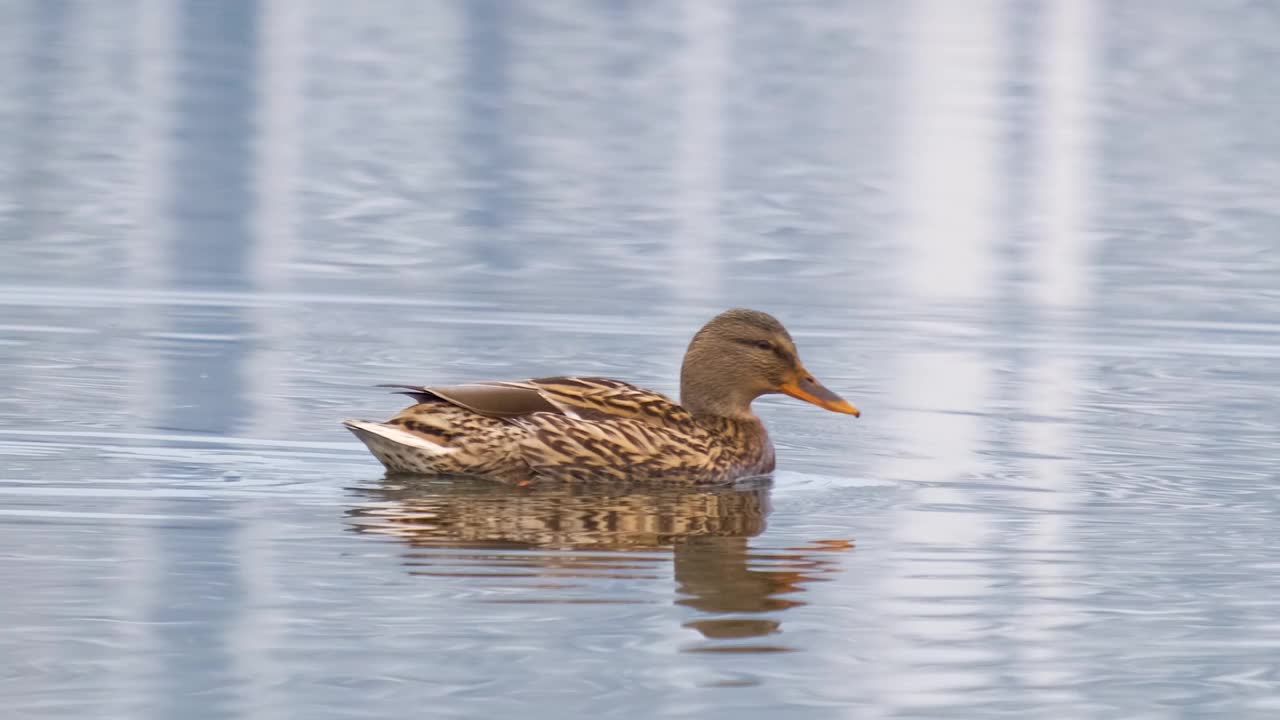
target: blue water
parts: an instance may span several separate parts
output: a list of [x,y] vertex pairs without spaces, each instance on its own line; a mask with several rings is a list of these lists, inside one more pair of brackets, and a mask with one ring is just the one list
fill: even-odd
[[[0,702],[7,718],[693,717],[704,718],[1269,718],[1280,713],[1280,91],[1280,13],[1268,3],[947,2],[263,2],[9,0],[0,4],[0,468]],[[779,448],[772,481],[692,491],[635,487],[514,489],[473,481],[389,478],[338,421],[389,416],[403,401],[370,386],[380,382],[442,383],[574,373],[616,376],[674,395],[682,349],[702,321],[734,304],[770,310],[792,330],[808,369],[865,412],[858,420],[778,397],[756,403]]]

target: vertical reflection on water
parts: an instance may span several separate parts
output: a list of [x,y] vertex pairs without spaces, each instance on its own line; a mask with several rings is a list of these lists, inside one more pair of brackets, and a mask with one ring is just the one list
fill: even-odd
[[[32,1],[0,3],[0,214],[0,245],[14,253],[0,263],[0,273],[20,285],[45,281],[64,285],[128,283],[111,271],[115,258],[97,241],[120,230],[111,224],[129,215],[130,194],[136,190],[130,166],[132,106],[118,97],[118,87],[130,84],[111,71],[137,37],[113,31],[123,26],[114,9],[95,4]],[[79,551],[97,568],[105,557],[148,557],[150,537],[132,528],[87,533],[80,527],[18,523],[7,526],[3,562],[15,587],[0,604],[0,627],[19,642],[0,647],[10,688],[41,688],[41,678],[58,677],[79,692],[42,695],[47,704],[75,698],[93,703],[102,716],[127,716],[126,700],[109,689],[128,684],[144,659],[120,656],[120,648],[137,646],[137,625],[111,621],[140,606],[139,581],[147,578],[146,563],[110,563],[113,572],[88,571],[84,563],[67,567],[66,554]],[[8,316],[25,324],[75,324],[84,334],[50,338],[30,346],[40,355],[66,364],[65,374],[40,369],[29,354],[0,352],[0,364],[12,378],[5,397],[19,402],[18,425],[46,423],[57,431],[79,422],[93,423],[93,406],[109,405],[131,420],[156,386],[144,363],[121,368],[119,359],[136,359],[127,331],[147,323],[135,313],[117,315],[94,309],[61,312],[42,309]],[[97,458],[77,460],[75,452],[60,448],[39,474],[81,481],[98,470]],[[63,629],[58,641],[30,633],[32,625]],[[6,460],[1,462],[8,480],[24,475]],[[107,512],[129,504],[129,500],[99,501]],[[93,618],[94,630],[73,624],[83,617]],[[92,683],[75,683],[80,673],[93,677]],[[8,564],[28,554],[33,563]],[[111,330],[103,332],[97,321],[109,322]]]
[[[491,290],[474,282],[474,269],[488,267],[492,247],[519,245],[501,229],[508,220],[506,177],[520,171],[501,147],[489,147],[488,134],[497,133],[494,142],[511,143],[507,121],[490,113],[507,113],[508,100],[495,95],[494,79],[469,86],[472,73],[487,77],[499,74],[469,42],[468,13],[481,13],[468,3],[412,3],[400,6],[413,17],[410,23],[402,12],[372,10],[364,3],[300,3],[305,19],[301,81],[305,84],[299,142],[300,225],[295,229],[302,252],[283,273],[297,290],[382,297],[392,301],[450,301]],[[455,324],[431,325],[423,313],[389,308],[363,315],[355,307],[326,310],[301,304],[293,308],[306,348],[323,355],[332,351],[342,372],[322,380],[336,385],[462,380],[441,370],[453,360]],[[316,368],[294,356],[293,372],[300,383],[315,378]],[[385,400],[363,389],[359,395],[380,413],[387,411]],[[322,399],[294,397],[295,404],[316,407]],[[280,343],[283,353],[298,349]]]
[[[161,287],[173,254],[167,245],[175,230],[168,204],[173,186],[172,129],[175,85],[177,6],[169,0],[140,0],[135,18],[133,79],[136,84],[133,124],[136,159],[136,172],[132,210],[134,218],[132,238],[123,244],[127,255],[124,279],[127,287],[146,289]],[[118,538],[126,547],[118,551],[120,557],[138,558],[136,562],[122,563],[123,572],[112,588],[116,595],[104,605],[117,608],[128,622],[120,623],[132,636],[120,645],[134,649],[139,661],[134,663],[110,663],[111,686],[127,690],[110,694],[111,704],[101,709],[103,717],[126,717],[139,711],[121,706],[146,693],[151,678],[163,674],[165,661],[157,656],[154,633],[146,626],[156,597],[162,597],[167,581],[159,565],[159,549],[152,528],[121,526]],[[122,401],[128,404],[126,417],[154,423],[170,404],[159,362],[135,340],[132,332],[119,339],[130,345],[134,361],[127,364],[130,380]],[[133,304],[124,319],[138,335],[166,326],[161,307],[148,303]]]
[[[245,111],[257,129],[247,162],[252,162],[253,213],[247,230],[252,240],[245,269],[256,291],[279,294],[293,290],[290,269],[299,248],[298,207],[301,168],[303,164],[304,61],[307,4],[288,0],[263,0],[255,10],[253,92],[257,104]],[[251,520],[240,524],[235,538],[236,564],[244,598],[225,635],[241,682],[238,700],[244,708],[261,709],[262,698],[282,681],[269,655],[282,644],[281,622],[268,599],[282,596],[276,574],[280,565],[270,549],[281,532],[267,501],[256,501],[246,513]],[[269,305],[257,304],[248,309],[253,335],[260,340],[249,345],[244,376],[244,403],[249,406],[240,434],[259,437],[277,437],[300,425],[286,387],[294,372],[293,349],[305,345],[299,320]]]
[[[181,289],[247,285],[252,277],[246,270],[251,229],[247,220],[254,208],[251,147],[254,89],[256,17],[246,7],[190,1],[179,8],[177,55],[178,73],[208,73],[214,76],[204,82],[184,84],[175,95],[172,130],[175,136],[168,194],[173,230],[167,239],[171,247],[165,283]],[[173,362],[167,373],[168,397],[179,402],[165,409],[161,424],[168,429],[236,435],[245,416],[240,359],[245,345],[236,338],[247,329],[237,306],[187,307],[176,312],[168,329],[193,343],[165,355]],[[184,400],[200,408],[200,412],[187,412]]]
[[900,181],[906,201],[901,239],[909,255],[906,268],[911,291],[921,298],[953,301],[989,297],[995,271],[991,244],[1001,235],[995,224],[998,217],[1001,185],[998,175],[999,115],[989,105],[1002,95],[999,85],[1005,43],[1001,33],[1005,17],[1001,0],[985,0],[974,3],[951,3],[944,0],[916,0],[908,25],[916,35],[907,71],[905,126],[901,140],[903,171]]
[[1034,293],[1041,306],[1071,308],[1088,300],[1090,281],[1087,262],[1090,254],[1089,202],[1086,196],[1090,184],[1093,104],[1089,96],[1096,30],[1093,26],[1095,11],[1092,0],[1051,4],[1040,26],[1047,36],[1040,45],[1041,91],[1037,117],[1037,161],[1033,200],[1037,217],[1038,249],[1032,256],[1035,271]]
[[461,4],[463,33],[460,134],[462,180],[474,191],[467,203],[463,221],[475,231],[468,244],[475,256],[474,262],[508,270],[522,264],[521,246],[505,236],[520,210],[520,196],[517,177],[521,164],[512,142],[511,119],[511,85],[509,78],[511,59],[509,25],[522,10],[501,0],[475,0]]
[[[890,604],[883,612],[894,621],[885,629],[894,638],[886,641],[883,691],[889,705],[952,703],[965,688],[988,685],[991,679],[982,675],[979,661],[991,659],[972,649],[986,625],[978,610],[991,601],[990,557],[982,550],[995,534],[993,514],[982,510],[973,490],[963,483],[987,469],[977,453],[989,440],[983,417],[973,411],[988,404],[991,392],[990,370],[985,359],[971,352],[910,353],[900,358],[895,394],[907,408],[892,423],[902,437],[915,437],[918,456],[884,469],[893,476],[926,483],[911,490],[909,501],[893,514],[893,538],[899,557],[885,569],[884,588],[874,596]],[[921,675],[913,670],[923,663],[941,663],[948,667]]]
[[[0,63],[0,102],[9,103],[11,98],[24,96],[24,82],[21,59],[28,51],[23,40],[29,36],[29,24],[24,15],[25,7],[17,2],[0,6],[0,48],[7,49],[8,54]],[[13,219],[11,209],[16,206],[17,186],[17,161],[25,149],[24,143],[20,142],[21,112],[0,111],[0,230],[4,237],[10,237]]]
[[[168,249],[165,242],[173,233],[171,214],[166,206],[172,182],[172,119],[170,109],[174,102],[176,69],[172,61],[175,54],[176,5],[169,0],[142,0],[138,6],[135,72],[137,86],[136,111],[136,137],[138,157],[138,185],[136,193],[134,235],[132,241],[124,243],[129,259],[127,265],[132,288],[157,288],[168,262]],[[147,304],[138,304],[137,312],[151,314]],[[155,376],[142,362],[134,366],[144,368],[147,378]],[[139,327],[153,328],[159,325],[155,322],[140,322]],[[150,417],[149,412],[133,416]]]
[[[904,409],[888,420],[901,436],[901,446],[916,448],[919,456],[889,463],[883,474],[922,482],[892,521],[901,557],[885,569],[884,589],[875,596],[890,604],[882,612],[893,621],[886,627],[878,688],[887,707],[958,702],[962,690],[992,683],[980,668],[989,651],[975,649],[985,628],[974,612],[990,596],[990,567],[980,550],[994,531],[990,513],[975,511],[974,491],[957,483],[986,469],[977,454],[987,441],[984,421],[976,412],[988,403],[991,381],[988,361],[970,350],[909,351],[898,359],[894,394]],[[918,35],[911,43],[905,116],[908,120],[901,141],[905,203],[902,232],[906,307],[939,307],[988,297],[995,276],[993,239],[1002,236],[997,198],[1003,183],[998,116],[988,105],[1001,96],[999,84],[1004,62],[1004,4],[996,0],[976,4],[917,0],[909,24]],[[920,336],[925,343],[944,344],[947,338],[933,331]],[[913,670],[923,663],[944,665],[924,675]]]
[[[288,0],[266,0],[258,5],[258,50],[254,92],[258,102],[253,118],[258,131],[253,146],[253,185],[255,201],[251,233],[253,238],[247,269],[256,290],[268,293],[283,293],[292,289],[290,265],[299,251],[298,200],[304,147],[301,120],[307,109],[303,101],[306,4]],[[280,401],[281,391],[293,370],[289,350],[300,345],[301,328],[298,322],[277,308],[258,306],[251,309],[255,337],[261,338],[250,358],[251,368],[246,377],[249,397],[254,404],[250,434],[259,437],[277,436],[294,424],[290,403]]]
[[1039,27],[1046,36],[1038,43],[1039,97],[1032,185],[1035,220],[1026,256],[1033,267],[1032,301],[1038,327],[1059,328],[1049,347],[1039,347],[1030,354],[1022,382],[1024,408],[1032,420],[1019,424],[1028,477],[1041,492],[1025,493],[1021,500],[1039,512],[1029,516],[1023,543],[1025,561],[1019,569],[1025,594],[1018,624],[1020,682],[1028,691],[1057,687],[1051,702],[1088,700],[1078,692],[1073,664],[1064,655],[1069,629],[1081,621],[1077,600],[1084,591],[1079,580],[1080,566],[1061,560],[1063,552],[1078,545],[1073,526],[1078,465],[1070,459],[1079,455],[1070,420],[1082,371],[1079,359],[1059,352],[1058,347],[1073,345],[1074,326],[1069,312],[1089,302],[1090,208],[1088,189],[1094,186],[1092,167],[1091,71],[1096,33],[1092,0],[1051,4]]
[[732,22],[732,6],[720,0],[682,4],[685,46],[682,52],[681,72],[683,83],[680,111],[681,121],[676,175],[679,192],[676,199],[679,227],[671,238],[673,280],[678,296],[687,300],[701,300],[716,293],[719,285],[716,245],[719,239],[719,199],[722,194],[722,152],[725,111],[723,93],[728,61],[727,34]]
[[60,45],[66,24],[70,21],[68,8],[54,3],[26,3],[15,6],[14,11],[27,11],[32,15],[20,21],[19,25],[33,29],[22,40],[21,62],[14,65],[20,69],[14,84],[26,100],[12,122],[12,130],[8,137],[12,148],[8,172],[11,176],[12,210],[0,216],[13,221],[3,223],[6,238],[22,238],[37,237],[48,230],[40,226],[40,218],[53,210],[54,203],[45,202],[42,196],[46,187],[56,188],[56,184],[48,181],[47,175],[53,175],[46,167],[55,157],[56,138],[58,114],[52,106],[59,86],[59,69],[65,60],[52,50]]
[[298,223],[298,189],[303,160],[302,118],[305,112],[304,95],[306,76],[303,62],[306,51],[307,4],[292,0],[264,0],[258,6],[257,62],[253,88],[258,104],[252,118],[258,131],[253,142],[255,203],[252,229],[254,242],[251,248],[249,271],[255,287],[266,291],[288,289],[290,264],[299,250]]
[[[184,83],[173,96],[172,127],[167,211],[172,213],[172,232],[165,238],[170,247],[164,281],[173,288],[246,285],[250,228],[246,220],[252,209],[251,149],[257,21],[249,5],[191,1],[180,4],[176,17],[175,72],[188,78],[204,74],[200,81]],[[170,718],[187,714],[193,694],[211,712],[225,711],[236,701],[238,649],[230,646],[246,590],[241,574],[239,524],[228,519],[178,533],[162,527],[152,535],[158,570],[151,587],[147,617],[152,629],[153,655],[166,666],[146,695],[157,699],[151,709],[156,717]],[[160,428],[234,436],[250,415],[243,388],[245,323],[237,307],[179,308],[167,323],[173,338],[169,352],[156,353],[169,403],[159,410],[152,421]],[[220,506],[213,502],[205,510],[211,518],[218,515]],[[180,515],[186,508],[179,501],[172,510]]]

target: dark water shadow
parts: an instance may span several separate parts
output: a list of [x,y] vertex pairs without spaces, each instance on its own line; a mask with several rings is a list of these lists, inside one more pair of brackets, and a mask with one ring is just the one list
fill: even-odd
[[[376,485],[355,490],[365,501],[345,513],[352,529],[357,533],[393,537],[408,544],[404,563],[410,574],[443,577],[505,578],[510,582],[527,582],[533,596],[501,602],[640,602],[624,596],[599,597],[605,580],[650,580],[664,577],[668,560],[673,563],[677,594],[673,602],[709,615],[682,624],[712,641],[741,640],[780,632],[779,612],[805,604],[795,596],[806,585],[840,569],[831,551],[853,548],[847,540],[822,540],[803,547],[774,549],[752,547],[750,540],[764,532],[770,507],[771,480],[755,480],[729,487],[691,488],[558,485],[517,488],[477,479],[388,476]],[[790,648],[763,645],[729,646],[719,643],[693,651],[776,651]],[[564,590],[586,585],[587,596],[566,598]]]

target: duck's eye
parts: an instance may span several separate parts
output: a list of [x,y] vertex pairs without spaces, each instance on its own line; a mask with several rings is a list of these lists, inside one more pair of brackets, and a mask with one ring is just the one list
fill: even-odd
[[759,340],[754,343],[757,348],[764,350],[771,350],[773,346],[769,341],[765,340]]

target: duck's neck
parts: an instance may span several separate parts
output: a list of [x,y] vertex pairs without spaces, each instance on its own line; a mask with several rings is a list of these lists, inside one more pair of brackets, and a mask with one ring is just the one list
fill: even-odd
[[736,388],[718,389],[713,392],[708,392],[704,383],[682,379],[680,400],[682,406],[696,417],[718,417],[743,421],[759,421],[751,409],[751,404],[759,394]]
[[731,416],[693,413],[696,423],[705,428],[720,440],[731,463],[738,468],[737,475],[763,474],[774,470],[775,459],[773,446],[766,429],[760,419],[748,410],[745,415]]

